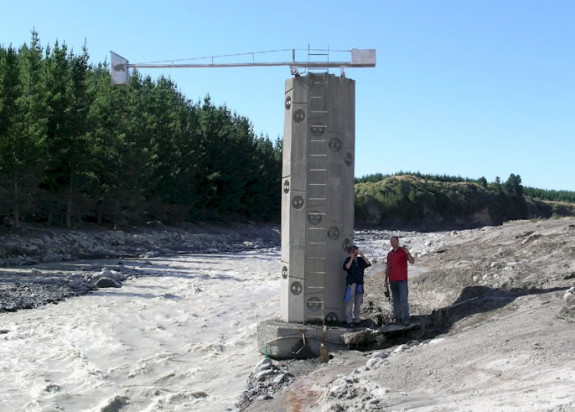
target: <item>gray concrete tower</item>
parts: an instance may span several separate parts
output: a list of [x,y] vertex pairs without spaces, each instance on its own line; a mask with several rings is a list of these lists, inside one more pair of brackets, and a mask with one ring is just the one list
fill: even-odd
[[317,323],[343,321],[344,315],[345,273],[342,268],[343,261],[347,255],[346,248],[352,243],[354,224],[354,161],[355,133],[355,80],[326,73],[304,75],[286,79],[285,100],[285,123],[283,147],[282,190],[282,233],[280,315],[282,322]]

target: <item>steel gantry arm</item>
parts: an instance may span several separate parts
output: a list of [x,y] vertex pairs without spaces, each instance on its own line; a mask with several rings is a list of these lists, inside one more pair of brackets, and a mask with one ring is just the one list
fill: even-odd
[[[300,69],[356,68],[375,67],[376,61],[376,49],[355,49],[334,51],[339,53],[344,52],[352,54],[350,61],[329,61],[329,56],[330,50],[313,50],[307,49],[308,55],[308,61],[297,61],[295,56],[296,54],[296,49],[291,49],[292,55],[291,61],[269,62],[255,62],[255,55],[263,52],[242,54],[252,56],[252,61],[248,62],[216,63],[216,59],[220,59],[226,57],[239,56],[241,55],[214,56],[203,59],[210,59],[210,63],[172,63],[161,62],[132,64],[125,58],[112,51],[111,52],[111,75],[113,84],[127,84],[129,80],[129,69],[144,68],[223,68],[289,66],[292,75],[298,75]],[[311,56],[315,57],[320,56],[324,57],[326,61],[310,61]],[[320,51],[323,53],[311,53],[311,51]]]

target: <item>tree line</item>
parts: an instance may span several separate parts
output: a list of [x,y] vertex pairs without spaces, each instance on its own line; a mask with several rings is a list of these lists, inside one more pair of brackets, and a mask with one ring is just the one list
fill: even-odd
[[[208,96],[200,102],[192,102],[180,93],[172,81],[162,76],[157,81],[134,72],[127,86],[112,86],[108,63],[91,65],[86,45],[78,55],[60,43],[44,49],[34,31],[30,43],[17,48],[0,46],[0,218],[17,227],[24,222],[70,227],[83,222],[120,226],[158,220],[168,224],[178,224],[188,221],[231,220],[277,221],[280,217],[282,143],[263,136],[256,136],[248,119],[231,111],[225,106],[215,106]],[[393,175],[375,174],[356,179],[356,222],[363,223],[418,225],[424,222],[472,222],[481,214],[487,214],[494,225],[512,219],[568,213],[572,210],[564,205],[551,205],[544,200],[575,203],[575,192],[541,190],[522,186],[520,176],[511,174],[506,182],[446,176],[399,172]]]
[[112,86],[107,63],[90,65],[87,46],[78,55],[59,42],[44,49],[35,31],[30,42],[20,48],[0,46],[0,218],[5,217],[17,228],[23,221],[70,227],[83,222],[118,226],[156,220],[173,225],[186,221],[231,219],[264,221],[277,219],[280,213],[281,141],[272,142],[268,137],[256,135],[248,119],[230,111],[226,106],[215,106],[208,95],[202,102],[192,102],[180,93],[172,81],[162,76],[157,81],[134,72],[127,86]]

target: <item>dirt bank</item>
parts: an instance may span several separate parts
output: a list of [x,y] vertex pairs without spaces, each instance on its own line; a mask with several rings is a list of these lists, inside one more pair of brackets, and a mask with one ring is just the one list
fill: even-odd
[[[575,218],[512,222],[497,227],[402,237],[416,258],[416,265],[411,267],[410,296],[412,313],[431,317],[437,326],[418,339],[412,339],[399,346],[363,351],[345,351],[334,353],[327,364],[315,363],[315,367],[296,377],[291,385],[274,395],[273,399],[256,401],[246,411],[342,411],[355,410],[388,411],[412,410],[425,411],[570,411],[575,409]],[[390,307],[382,295],[382,278],[376,273],[383,268],[377,265],[366,282],[367,293],[364,316],[382,319],[389,318]],[[373,250],[375,260],[382,262],[387,241],[381,241],[381,251]],[[369,243],[369,236],[363,236],[363,243]]]

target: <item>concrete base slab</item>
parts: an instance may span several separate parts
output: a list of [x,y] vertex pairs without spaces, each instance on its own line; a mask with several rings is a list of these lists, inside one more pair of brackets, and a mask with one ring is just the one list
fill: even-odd
[[275,319],[261,322],[258,326],[257,334],[258,348],[261,353],[273,359],[306,359],[320,357],[320,351],[322,340],[328,351],[340,350],[346,348],[341,336],[346,333],[351,332],[352,328],[333,326],[327,327],[324,335],[322,325],[291,323],[284,322],[280,320]]
[[306,359],[320,357],[322,341],[328,352],[348,349],[350,344],[354,341],[354,337],[359,337],[363,341],[368,341],[379,335],[387,335],[392,336],[399,333],[420,329],[422,326],[420,322],[412,322],[408,325],[396,324],[388,324],[375,329],[371,321],[364,321],[357,325],[349,326],[327,326],[324,334],[322,325],[293,323],[289,323],[276,319],[262,321],[258,326],[257,332],[258,348],[259,352],[273,359],[281,360],[290,359]]

